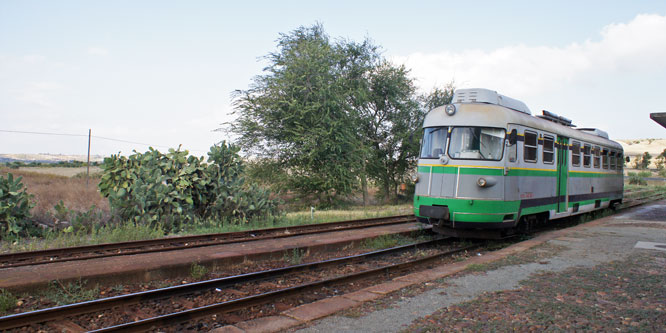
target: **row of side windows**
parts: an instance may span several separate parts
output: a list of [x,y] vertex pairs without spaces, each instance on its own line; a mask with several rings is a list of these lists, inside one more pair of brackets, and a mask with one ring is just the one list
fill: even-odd
[[582,166],[588,168],[592,167],[598,169],[604,169],[621,170],[623,167],[623,162],[622,153],[599,146],[593,146],[589,144],[573,141],[571,146],[572,156],[572,166],[581,166],[581,154],[582,156]]
[[[584,167],[589,168],[593,165],[594,168],[602,169],[622,170],[623,164],[622,153],[598,146],[593,146],[589,144],[573,141],[571,147],[571,164],[574,166],[580,166],[582,157]],[[525,162],[536,163],[538,160],[538,133],[526,130],[524,132],[524,152],[523,156]],[[544,134],[542,137],[542,161],[546,164],[553,164],[555,153],[555,136]]]

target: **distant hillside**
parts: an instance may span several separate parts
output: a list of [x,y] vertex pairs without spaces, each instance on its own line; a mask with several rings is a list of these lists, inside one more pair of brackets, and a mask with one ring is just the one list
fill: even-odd
[[[0,154],[0,163],[17,162],[23,162],[27,163],[31,162],[52,163],[72,161],[79,161],[83,162],[87,161],[87,155],[72,155],[50,154]],[[91,155],[91,162],[102,162],[105,156],[97,155]]]
[[631,158],[631,162],[627,165],[633,165],[634,159],[638,156],[642,156],[646,152],[653,156],[652,163],[649,168],[656,168],[655,163],[655,157],[663,152],[666,148],[666,139],[629,139],[627,140],[615,140],[623,146],[625,156],[629,156]]

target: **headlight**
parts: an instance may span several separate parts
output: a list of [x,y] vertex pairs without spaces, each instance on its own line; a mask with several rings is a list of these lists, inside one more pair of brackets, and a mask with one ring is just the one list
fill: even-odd
[[412,180],[413,180],[414,183],[418,183],[419,182],[419,178],[418,176],[414,176]]
[[455,105],[451,104],[449,104],[445,106],[445,112],[450,116],[454,115],[456,111],[456,109]]
[[485,178],[479,178],[477,181],[477,185],[481,187],[485,187],[487,184],[487,182]]

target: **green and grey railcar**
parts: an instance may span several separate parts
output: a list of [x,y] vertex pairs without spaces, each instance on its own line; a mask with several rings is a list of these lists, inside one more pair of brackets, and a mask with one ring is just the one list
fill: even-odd
[[535,222],[555,219],[614,206],[621,202],[623,194],[623,150],[621,145],[609,139],[606,133],[597,129],[575,127],[570,120],[547,111],[541,115],[533,116],[527,106],[522,102],[486,89],[459,89],[455,93],[451,104],[432,109],[425,117],[421,154],[418,163],[413,211],[421,221],[433,224],[433,229],[440,233],[462,237],[499,237],[512,233],[519,227],[528,227]]

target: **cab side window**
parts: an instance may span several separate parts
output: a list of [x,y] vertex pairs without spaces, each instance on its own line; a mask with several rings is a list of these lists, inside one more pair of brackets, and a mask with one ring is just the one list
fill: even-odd
[[535,132],[525,131],[524,136],[524,161],[529,162],[535,163],[537,160],[537,135]]

